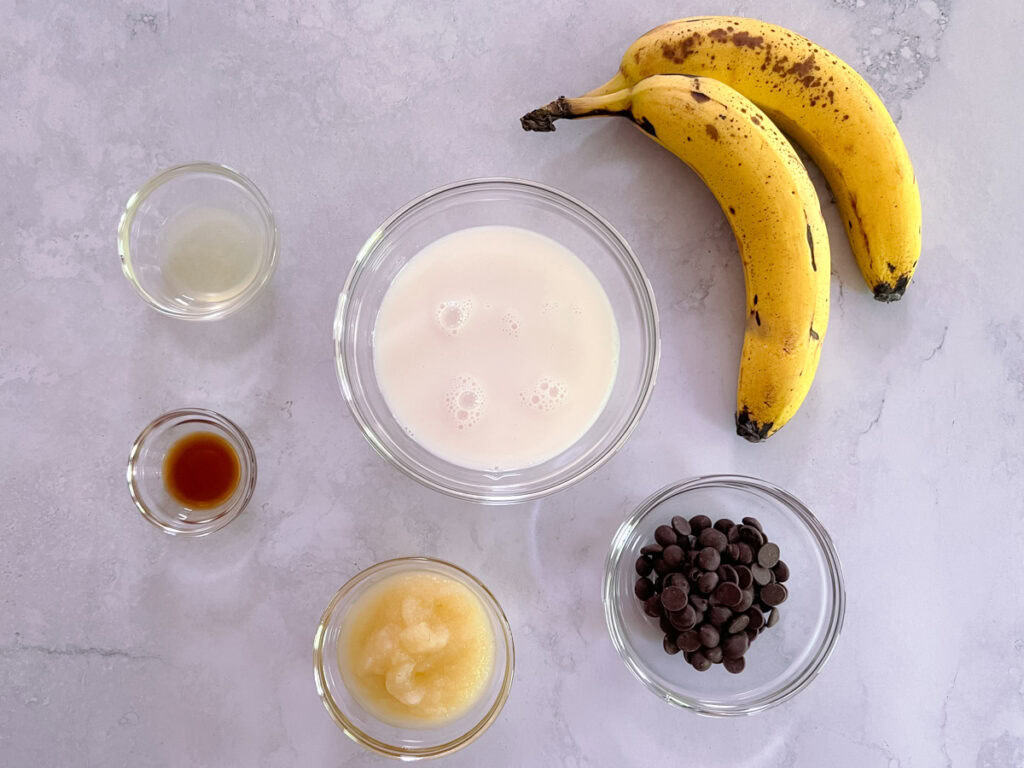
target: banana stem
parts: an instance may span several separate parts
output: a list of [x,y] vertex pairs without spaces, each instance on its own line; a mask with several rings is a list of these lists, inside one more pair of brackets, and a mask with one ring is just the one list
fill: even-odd
[[547,132],[556,130],[553,124],[557,119],[573,119],[587,117],[617,115],[628,115],[631,105],[632,92],[628,87],[613,93],[599,96],[586,96],[568,99],[561,97],[540,108],[531,111],[521,118],[521,124],[524,130],[529,131]]

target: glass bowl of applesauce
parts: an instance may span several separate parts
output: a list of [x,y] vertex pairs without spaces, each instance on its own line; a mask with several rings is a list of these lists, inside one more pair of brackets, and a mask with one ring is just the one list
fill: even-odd
[[336,366],[343,396],[367,440],[388,461],[422,484],[455,497],[490,504],[523,502],[563,489],[597,470],[624,444],[644,412],[655,381],[659,357],[658,317],[652,287],[630,246],[598,213],[563,193],[535,182],[510,179],[475,179],[441,187],[409,203],[383,223],[361,249],[338,299],[334,328]]
[[476,740],[498,718],[510,691],[514,670],[514,645],[509,624],[495,597],[479,580],[455,565],[429,557],[406,557],[378,563],[354,576],[337,592],[323,614],[314,639],[314,675],[318,693],[330,716],[349,738],[371,751],[408,761],[453,753]]

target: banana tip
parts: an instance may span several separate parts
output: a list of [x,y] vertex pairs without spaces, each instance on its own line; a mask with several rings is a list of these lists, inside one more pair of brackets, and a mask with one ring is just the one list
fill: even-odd
[[904,294],[909,280],[909,276],[905,275],[899,278],[894,284],[887,282],[882,282],[875,285],[873,289],[874,298],[879,301],[885,303],[890,303],[900,300]]
[[744,406],[736,415],[736,430],[737,434],[752,443],[762,442],[771,434],[774,423],[770,422],[760,423],[750,417],[749,410]]

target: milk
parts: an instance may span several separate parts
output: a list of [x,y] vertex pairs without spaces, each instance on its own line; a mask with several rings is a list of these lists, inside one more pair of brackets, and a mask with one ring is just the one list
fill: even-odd
[[600,282],[578,257],[552,239],[528,230],[507,226],[484,226],[457,231],[426,246],[409,261],[389,286],[376,319],[373,344],[375,376],[393,416],[412,438],[436,456],[463,467],[485,470],[512,470],[536,465],[564,451],[580,438],[599,416],[613,387],[618,363],[619,335],[611,304]]

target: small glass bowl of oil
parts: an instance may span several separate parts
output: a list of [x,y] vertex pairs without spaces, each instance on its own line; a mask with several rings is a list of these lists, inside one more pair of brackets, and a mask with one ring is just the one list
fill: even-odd
[[223,528],[245,509],[255,488],[257,473],[256,458],[250,441],[236,424],[214,411],[190,408],[172,411],[159,416],[142,431],[132,446],[127,467],[127,482],[132,499],[144,518],[170,535],[203,536]]
[[251,181],[230,168],[215,163],[201,162],[170,167],[149,180],[129,199],[118,226],[118,247],[124,274],[148,304],[165,315],[186,319],[207,320],[219,319],[247,305],[268,282],[276,266],[279,244],[277,227],[267,200]]

